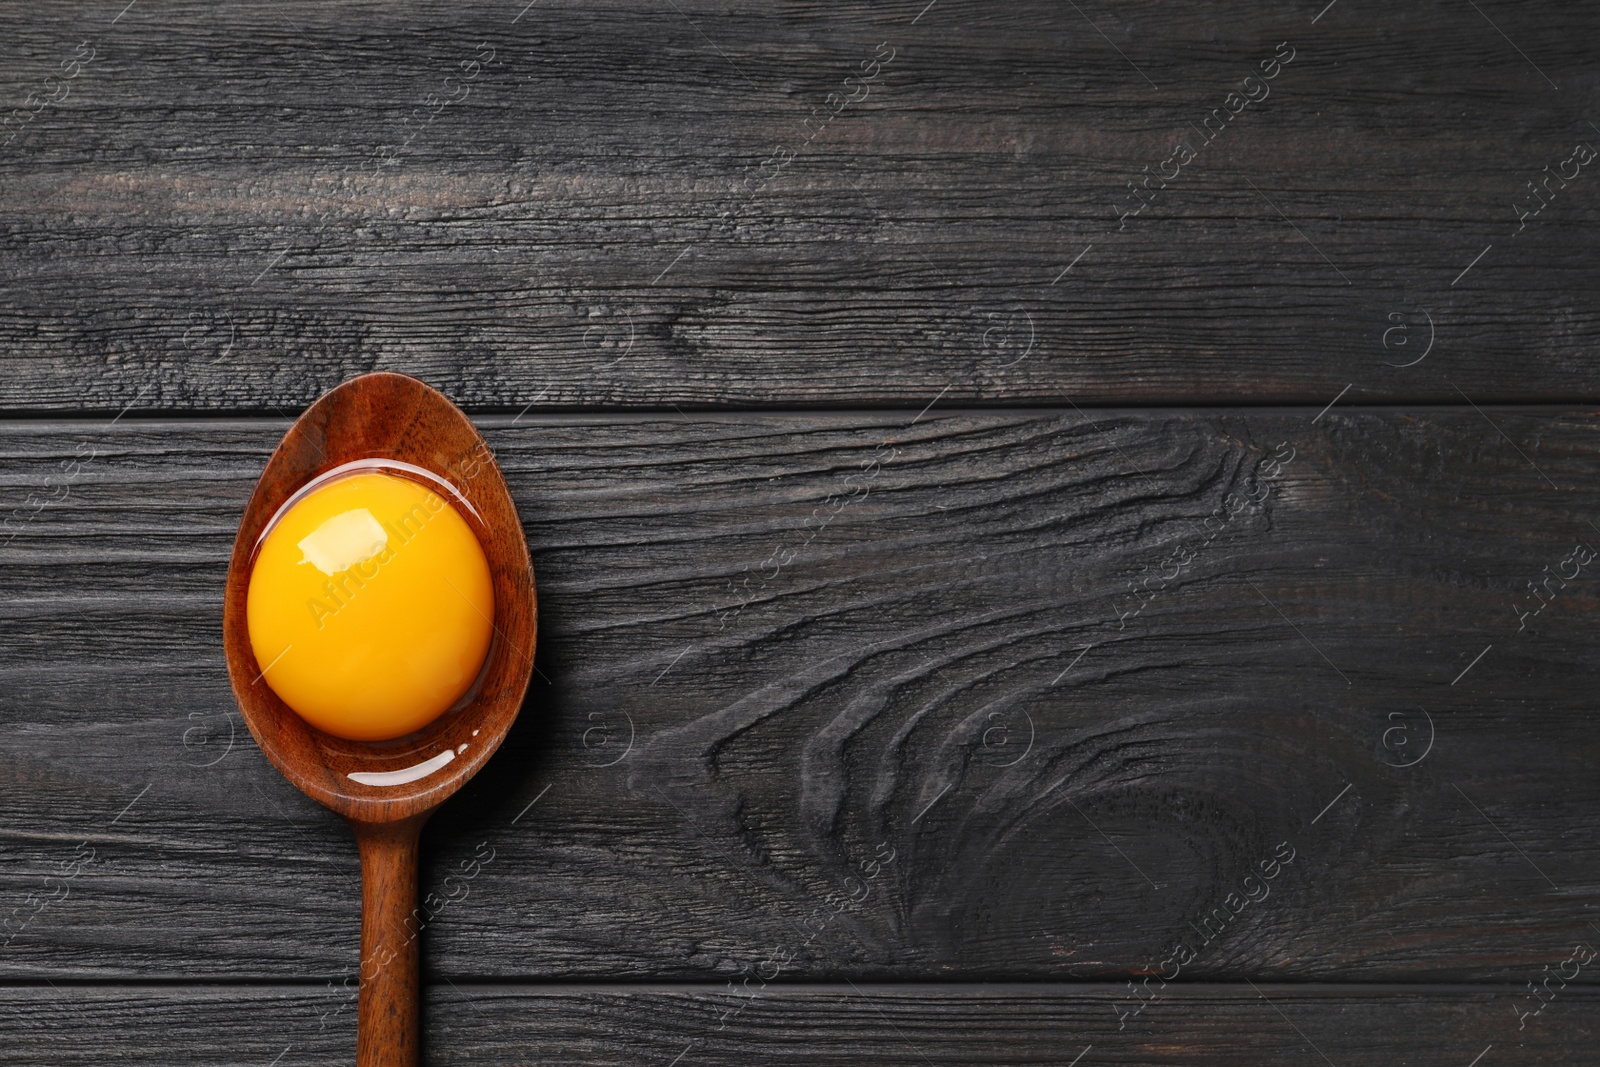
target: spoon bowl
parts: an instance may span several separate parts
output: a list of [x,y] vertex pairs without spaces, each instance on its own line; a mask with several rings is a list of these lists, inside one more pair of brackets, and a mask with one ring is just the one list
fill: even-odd
[[[536,633],[536,603],[531,563],[515,506],[490,449],[467,417],[446,396],[409,376],[379,371],[351,379],[322,396],[293,424],[269,460],[247,505],[234,545],[225,591],[224,644],[230,679],[245,722],[269,761],[300,790],[351,821],[362,859],[363,907],[357,1067],[414,1067],[417,1061],[418,934],[427,914],[416,906],[418,841],[424,821],[481,768],[498,748],[518,714],[533,667]],[[452,503],[477,536],[487,558],[494,598],[493,638],[477,683],[457,705],[414,734],[381,743],[347,740],[316,730],[281,700],[265,679],[273,664],[259,664],[250,645],[246,609],[251,568],[262,538],[274,520],[309,487],[347,472],[377,467],[423,480]]]

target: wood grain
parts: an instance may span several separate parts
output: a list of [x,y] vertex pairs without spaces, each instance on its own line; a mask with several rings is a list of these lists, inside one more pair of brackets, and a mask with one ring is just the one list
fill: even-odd
[[429,1063],[1409,1064],[1454,1067],[1596,1061],[1594,966],[1565,971],[1600,941],[1595,730],[1597,482],[1600,203],[1586,180],[1545,177],[1595,143],[1598,8],[1539,0],[1420,5],[904,0],[733,6],[696,1],[73,3],[0,6],[0,721],[0,1014],[6,1063],[347,1063],[356,1051],[359,868],[348,828],[278,777],[239,719],[220,650],[227,552],[251,487],[291,413],[360,371],[410,371],[480,416],[514,494],[545,593],[537,681],[503,750],[428,824],[421,860],[422,1058]]
[[[214,6],[193,1],[112,11],[89,3],[0,7],[0,97],[19,108],[86,43],[95,55],[0,153],[0,412],[293,412],[345,377],[377,367],[417,373],[472,410],[927,403],[1325,402],[1350,384],[1349,402],[1600,399],[1596,197],[1580,176],[1524,226],[1517,205],[1583,141],[1590,141],[1600,10],[1546,0],[1487,9],[1343,5],[1153,0],[1078,10],[1044,0],[786,4],[776,9],[698,3],[384,4],[361,2]],[[1295,57],[1219,135],[1203,125],[1285,43]],[[1170,169],[1176,141],[1215,140],[1134,218],[1129,184]]]
[[[424,978],[743,980],[761,970],[806,979],[1121,979],[1154,974],[1187,942],[1184,980],[1537,981],[1585,937],[1600,854],[1586,830],[1600,810],[1590,703],[1600,639],[1590,572],[1529,592],[1597,533],[1595,413],[1581,410],[1359,410],[927,412],[491,419],[483,425],[518,505],[541,582],[540,678],[504,748],[423,837]],[[19,906],[84,845],[95,854],[0,955],[4,974],[39,980],[178,976],[268,979],[354,973],[356,864],[343,827],[277,777],[237,725],[221,656],[218,625],[226,559],[241,505],[284,424],[275,420],[148,420],[0,423],[0,490],[53,497],[0,550],[0,718],[7,732],[0,899]]]
[[[1244,986],[1193,986],[1118,1026],[1127,992],[1105,987],[945,985],[857,987],[841,986],[772,986],[737,1015],[729,1009],[741,1002],[721,988],[437,986],[426,997],[427,1062],[438,1065],[646,1063],[745,1064],[760,1058],[807,1065],[902,1064],[1067,1064],[1081,1054],[1080,1067],[1098,1064],[1228,1065],[1391,1062],[1421,1067],[1463,1067],[1492,1045],[1484,1063],[1536,1065],[1589,1063],[1600,1049],[1593,1021],[1600,1007],[1595,990],[1568,990],[1518,1032],[1509,990],[1491,988]],[[305,987],[202,987],[10,989],[0,992],[0,1015],[8,1035],[8,1062],[23,1067],[116,1062],[156,1065],[255,1064],[291,1067],[349,1060],[354,1040],[349,1026],[336,1021],[319,1028],[323,1003]]]
[[[419,833],[430,815],[474,775],[501,745],[525,699],[535,654],[535,596],[531,563],[514,502],[485,442],[467,417],[442,394],[411,377],[382,372],[355,377],[325,394],[294,422],[275,449],[251,494],[237,531],[228,571],[223,624],[225,657],[240,715],[263,754],[296,788],[352,822],[362,866],[358,1066],[363,1067],[415,1067],[418,1062],[419,927],[425,914],[418,906]],[[316,484],[365,469],[375,460],[407,467],[410,477],[430,478],[429,507],[442,508],[451,497],[481,545],[492,587],[494,635],[469,702],[404,736],[376,745],[323,733],[282,700],[266,676],[273,663],[258,659],[246,619],[251,579],[263,535],[295,498]],[[382,784],[362,777],[374,771],[403,779]],[[421,775],[404,776],[443,757],[444,763]]]
[[418,908],[419,837],[425,817],[378,824],[352,823],[360,852],[362,879],[361,969],[359,973],[357,1067],[416,1067],[420,1060],[420,929],[423,913]]
[[[487,446],[469,419],[443,395],[408,376],[382,372],[353,378],[319,399],[283,435],[254,487],[234,538],[224,602],[223,641],[232,685],[242,718],[265,755],[299,790],[343,816],[359,823],[422,822],[478,771],[502,742],[525,698],[536,644],[534,575],[513,500]],[[470,703],[402,737],[378,744],[336,736],[315,728],[276,693],[266,676],[274,661],[257,660],[246,618],[251,575],[262,536],[285,506],[315,483],[372,468],[373,461],[397,464],[399,475],[416,479],[438,494],[429,508],[451,502],[482,546],[492,584],[494,638]],[[362,774],[394,775],[442,758],[445,765],[399,783],[376,784]]]

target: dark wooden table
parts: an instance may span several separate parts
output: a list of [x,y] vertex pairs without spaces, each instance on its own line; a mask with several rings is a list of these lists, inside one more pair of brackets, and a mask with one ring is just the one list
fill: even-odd
[[412,372],[456,398],[482,426],[515,492],[540,580],[540,673],[507,748],[425,834],[425,1049],[431,1064],[1401,1064],[1447,1067],[1600,1062],[1600,728],[1600,578],[1598,8],[1543,0],[1057,3],[954,0],[726,6],[694,0],[436,4],[109,1],[0,8],[0,83],[11,118],[0,138],[0,776],[0,1059],[9,1064],[328,1064],[353,1058],[359,871],[348,831],[270,768],[237,718],[220,647],[223,570],[246,495],[288,420],[327,387],[370,368]]

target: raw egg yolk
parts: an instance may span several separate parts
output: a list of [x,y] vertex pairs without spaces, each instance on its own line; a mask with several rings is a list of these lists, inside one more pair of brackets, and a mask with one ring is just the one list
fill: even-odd
[[493,597],[488,561],[470,526],[448,502],[424,484],[390,474],[367,472],[341,477],[311,491],[281,514],[258,548],[247,592],[247,629],[261,675],[282,700],[312,726],[342,738],[365,741],[392,739],[425,727],[462,697],[476,680],[491,641]]

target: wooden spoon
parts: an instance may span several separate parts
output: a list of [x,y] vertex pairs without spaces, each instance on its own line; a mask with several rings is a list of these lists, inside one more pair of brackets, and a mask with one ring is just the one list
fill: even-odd
[[[294,423],[270,459],[247,505],[234,546],[225,593],[224,644],[231,682],[246,723],[266,756],[300,790],[350,820],[360,852],[363,886],[357,1067],[415,1067],[418,1061],[418,934],[424,917],[417,909],[418,845],[421,827],[437,807],[466,783],[497,749],[519,711],[532,671],[536,633],[536,607],[531,562],[515,506],[489,448],[466,416],[443,395],[412,377],[376,372],[348,380],[320,398]],[[467,506],[456,508],[472,527],[485,551],[493,583],[495,634],[475,697],[416,733],[390,742],[354,742],[316,731],[275,695],[251,649],[246,622],[246,593],[255,549],[270,519],[306,483],[347,465],[374,460],[397,462],[424,469],[454,487]]]

